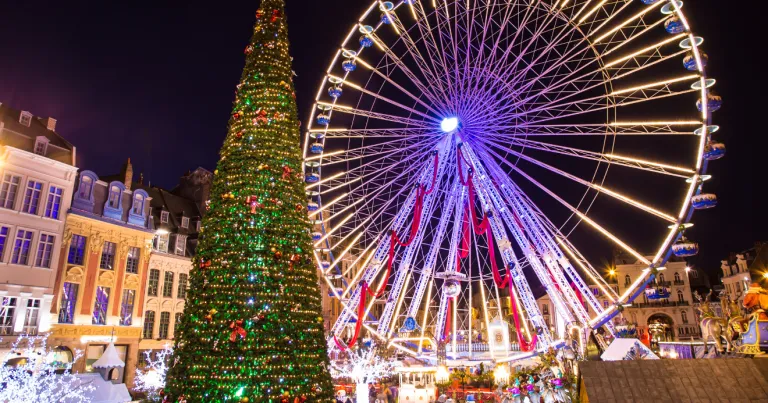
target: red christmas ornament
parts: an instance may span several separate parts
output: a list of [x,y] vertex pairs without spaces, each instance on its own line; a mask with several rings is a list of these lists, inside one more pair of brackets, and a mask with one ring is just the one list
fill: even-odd
[[208,260],[210,261],[205,261],[201,262],[200,267],[203,268],[207,268],[211,266],[212,262],[212,261]]
[[257,212],[257,209],[264,208],[263,204],[259,203],[256,196],[248,196],[246,199],[246,204],[250,206],[251,210],[251,213],[254,214]]
[[301,259],[301,257],[297,254],[292,254],[290,258],[289,269],[293,269],[294,264],[299,262]]
[[229,338],[230,342],[235,342],[239,337],[241,340],[245,338],[247,334],[243,326],[243,320],[238,320],[231,323],[229,327],[232,331]]
[[256,125],[268,123],[267,114],[268,113],[264,110],[262,109],[257,112],[257,117],[253,119],[253,124]]
[[280,11],[278,10],[273,10],[272,12],[272,16],[270,20],[270,21],[274,23],[275,22],[280,18]]
[[282,253],[281,251],[276,251],[275,253],[274,251],[274,256],[275,260],[277,260],[281,259],[283,254]]
[[297,203],[296,206],[295,205],[297,211],[299,212],[303,211],[304,207],[305,206],[301,203]]
[[307,396],[305,395],[301,395],[300,400],[301,403],[303,403],[307,401]]
[[233,118],[236,120],[239,120],[243,115],[242,111],[238,111],[233,114]]
[[238,132],[237,131],[236,136],[238,138],[242,138],[244,134],[244,131],[242,130]]
[[282,200],[276,198],[272,198],[271,201],[274,204],[278,206],[282,206],[283,203]]
[[285,180],[289,180],[290,178],[290,176],[293,171],[289,166],[285,165],[281,168],[283,169],[282,179]]
[[255,14],[257,19],[259,19],[263,16],[263,12],[264,13],[262,9],[257,9],[256,14]]
[[251,54],[253,52],[254,48],[252,45],[249,45],[245,48],[244,53],[247,55]]

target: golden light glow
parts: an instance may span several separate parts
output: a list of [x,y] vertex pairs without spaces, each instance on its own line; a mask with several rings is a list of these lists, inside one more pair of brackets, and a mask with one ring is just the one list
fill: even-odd
[[620,94],[633,92],[654,87],[692,79],[699,77],[696,73],[684,76],[675,78],[646,84],[634,87],[614,91],[611,95],[616,95]]
[[608,1],[606,0],[601,0],[597,5],[581,17],[578,22],[579,24],[583,23],[586,19],[594,13]]
[[624,21],[617,26],[594,40],[593,44],[600,42],[608,36],[617,31],[631,22],[639,18],[649,11],[665,3],[662,1],[658,1]]
[[635,57],[642,54],[654,49],[658,48],[664,45],[675,41],[687,35],[683,33],[674,36],[668,39],[647,47],[623,57],[608,63],[604,65],[604,70],[612,66]]

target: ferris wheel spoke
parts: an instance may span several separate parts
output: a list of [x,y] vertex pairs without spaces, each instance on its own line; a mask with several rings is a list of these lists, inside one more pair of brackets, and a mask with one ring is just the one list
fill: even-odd
[[[678,125],[668,123],[650,124],[644,124],[640,122],[627,122],[627,124],[616,123],[612,124],[591,124],[571,125],[565,124],[510,126],[502,126],[494,127],[485,134],[485,136],[500,140],[512,137],[525,137],[548,136],[560,137],[567,136],[658,136],[678,135],[690,136],[695,134],[693,129],[681,130]],[[701,124],[697,121],[690,121],[695,125]]]
[[[418,128],[428,128],[426,121],[399,116],[372,111],[359,109],[349,106],[324,102],[317,102],[318,105],[329,107],[334,111],[344,113],[350,115],[365,117],[389,122],[402,124],[406,126],[414,126]],[[437,119],[427,115],[425,115],[430,120],[437,124],[441,123]]]
[[[570,180],[609,196],[636,208],[672,223],[676,223],[677,219],[671,215],[662,212],[647,205],[606,187],[588,181],[524,154],[510,149],[509,153],[527,161],[540,167],[546,169]],[[496,157],[498,161],[512,168],[515,164],[490,149],[488,152]]]
[[[322,165],[326,167],[333,164],[344,163],[365,158],[377,157],[383,155],[390,157],[392,153],[400,152],[407,149],[420,148],[435,142],[434,138],[421,136],[413,138],[396,138],[380,143],[350,149],[325,152],[314,157],[305,158],[306,161],[320,160]],[[417,138],[419,141],[412,141]]]
[[436,85],[443,98],[444,102],[448,104],[451,98],[447,91],[442,79],[445,77],[438,74],[437,67],[434,63],[434,58],[433,63],[429,63],[425,57],[423,56],[416,43],[410,35],[407,28],[403,25],[400,19],[395,17],[390,25],[400,37],[408,53],[417,65],[426,78],[429,83]]
[[513,166],[513,170],[529,181],[565,207],[582,220],[601,233],[617,245],[635,257],[640,261],[647,265],[651,265],[651,262],[641,254],[635,250],[625,242],[615,235],[614,235],[603,227],[560,197],[555,193],[546,187],[526,173],[518,166]]
[[[410,98],[424,107],[428,110],[436,114],[439,114],[430,104],[425,102],[420,98],[413,94],[402,86],[396,82],[389,76],[381,72],[380,69],[375,68],[359,57],[356,60],[362,65],[368,69],[394,87]],[[429,94],[424,94],[427,99],[434,103],[434,102]]]
[[[345,85],[353,88],[364,94],[387,103],[395,106],[413,114],[421,116],[427,119],[431,119],[432,117],[422,112],[407,106],[400,103],[373,91],[369,91],[360,86],[355,84],[348,80],[346,82],[343,78],[329,75],[329,77],[339,81],[343,81]],[[433,108],[428,108],[431,110]]]
[[[563,155],[621,166],[629,168],[644,170],[655,173],[688,179],[697,172],[689,168],[670,165],[609,153],[602,153],[557,145],[519,138],[513,138],[508,140],[507,144],[522,147]],[[500,144],[495,141],[488,141],[484,143],[506,152],[512,152],[514,151],[506,145]]]
[[313,129],[308,131],[309,136],[317,136],[318,134],[329,140],[338,139],[361,138],[406,138],[433,137],[439,134],[435,129],[421,128],[354,128],[350,129],[342,128],[336,129]]
[[[373,33],[369,35],[374,43],[385,55],[386,59],[391,61],[399,70],[403,72],[413,85],[418,88],[425,97],[433,104],[438,107],[446,105],[446,100],[441,97],[440,94],[434,91],[431,86],[427,85],[413,72],[411,68],[407,65],[388,47],[384,43],[380,38]],[[360,60],[359,56],[357,60]]]

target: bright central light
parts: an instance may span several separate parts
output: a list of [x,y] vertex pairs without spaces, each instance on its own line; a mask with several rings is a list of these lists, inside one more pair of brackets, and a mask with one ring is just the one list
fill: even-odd
[[457,129],[458,125],[459,125],[459,121],[457,117],[447,117],[449,118],[444,118],[441,123],[441,127],[442,131],[446,132],[451,132]]

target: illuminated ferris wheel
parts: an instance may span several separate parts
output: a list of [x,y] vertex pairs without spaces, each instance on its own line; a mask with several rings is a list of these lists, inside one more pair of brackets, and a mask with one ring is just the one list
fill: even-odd
[[[426,358],[511,360],[557,345],[575,328],[583,335],[601,327],[603,335],[613,333],[611,318],[644,290],[672,254],[683,257],[696,254],[699,246],[682,235],[694,210],[715,206],[717,197],[702,192],[707,162],[724,156],[725,147],[712,139],[718,127],[711,124],[711,114],[721,106],[721,99],[710,91],[716,81],[705,76],[707,57],[702,51],[703,39],[693,33],[680,0],[405,0],[396,2],[374,1],[345,37],[320,84],[304,140],[305,176],[316,261],[342,310],[330,333],[329,348],[344,350],[366,337],[410,355]],[[633,256],[648,268],[620,296],[585,256],[616,248]],[[537,288],[546,291],[566,331],[553,330],[534,299]],[[610,303],[601,303],[589,287],[597,287]]]

